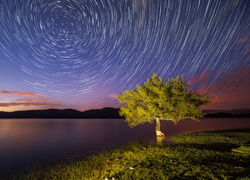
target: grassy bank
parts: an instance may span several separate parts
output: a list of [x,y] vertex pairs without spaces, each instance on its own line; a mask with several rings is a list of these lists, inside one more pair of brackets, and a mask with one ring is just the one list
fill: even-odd
[[[26,174],[16,176],[16,179],[74,179],[86,179],[90,180],[113,179],[122,179],[126,180],[133,179],[140,179],[144,180],[151,179],[207,179],[250,179],[250,156],[248,146],[244,144],[250,141],[250,129],[246,130],[219,131],[209,132],[201,132],[186,134],[172,138],[170,143],[164,146],[152,144],[131,144],[125,147],[109,152],[99,154],[99,155],[90,157],[87,161],[74,161],[66,163],[47,169],[34,170]],[[232,151],[232,149],[236,150],[241,148],[246,149],[243,153]]]

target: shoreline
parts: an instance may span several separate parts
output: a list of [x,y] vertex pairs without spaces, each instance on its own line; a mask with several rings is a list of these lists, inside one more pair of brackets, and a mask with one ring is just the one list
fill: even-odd
[[[184,177],[188,178],[192,177],[199,178],[206,178],[210,179],[215,177],[220,178],[243,178],[250,177],[250,154],[233,152],[232,149],[239,148],[243,143],[247,143],[250,138],[250,129],[234,129],[232,130],[223,130],[196,132],[184,134],[171,138],[171,142],[166,145],[146,144],[135,143],[110,151],[102,152],[97,155],[90,156],[87,160],[80,160],[75,157],[70,160],[48,168],[34,169],[29,172],[18,174],[17,173],[13,179],[41,179],[39,178],[48,179],[55,177],[58,179],[110,179],[114,178],[119,179],[134,178],[143,179],[151,177],[172,178],[179,178]],[[191,169],[187,167],[192,167]]]

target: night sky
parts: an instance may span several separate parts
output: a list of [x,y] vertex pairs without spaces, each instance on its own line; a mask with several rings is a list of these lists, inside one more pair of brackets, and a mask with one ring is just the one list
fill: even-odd
[[203,109],[227,109],[250,108],[250,0],[244,0],[1,0],[0,7],[0,111],[7,111],[56,108],[60,109],[71,108],[81,110],[108,107],[119,107],[119,103],[115,98],[115,94],[121,94],[123,90],[134,89],[136,84],[142,85],[154,72],[165,80],[183,74],[192,89],[200,93],[209,93],[213,103]]

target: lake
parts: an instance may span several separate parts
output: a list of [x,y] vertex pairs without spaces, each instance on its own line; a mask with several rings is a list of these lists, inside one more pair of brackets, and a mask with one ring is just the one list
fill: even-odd
[[[0,119],[0,176],[35,164],[51,163],[60,161],[77,154],[81,155],[81,157],[86,157],[92,154],[105,150],[113,149],[132,142],[156,142],[155,131],[155,124],[150,124],[148,123],[132,128],[131,129],[123,119]],[[162,121],[161,129],[166,136],[174,136],[189,132],[211,130],[227,129],[250,128],[250,118],[202,118],[199,122],[190,120],[182,120],[176,125],[170,121]]]

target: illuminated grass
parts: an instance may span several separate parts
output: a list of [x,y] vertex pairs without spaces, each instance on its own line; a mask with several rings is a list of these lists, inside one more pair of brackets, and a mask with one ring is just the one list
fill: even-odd
[[250,154],[250,144],[244,144],[242,145],[238,148],[231,149],[233,150],[231,151],[242,153],[246,153]]
[[64,163],[46,170],[33,171],[21,176],[19,175],[14,179],[86,179],[90,180],[113,179],[140,179],[144,180],[151,179],[206,179],[248,179],[250,176],[250,154],[234,152],[231,150],[239,147],[250,140],[250,130],[234,130],[232,131],[222,131],[206,132],[192,133],[172,138],[170,143],[168,145],[164,146],[149,144],[131,144],[123,148],[93,156],[86,161],[74,161],[70,163]]

